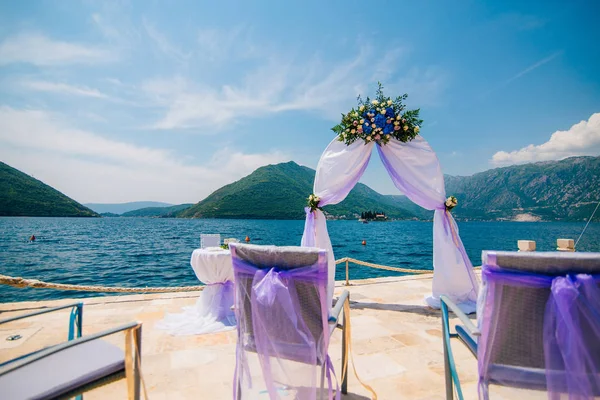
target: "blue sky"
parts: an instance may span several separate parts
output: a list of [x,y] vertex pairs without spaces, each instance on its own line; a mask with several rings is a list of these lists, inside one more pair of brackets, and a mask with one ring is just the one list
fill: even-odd
[[[437,153],[445,173],[467,175],[497,166],[582,155],[600,155],[600,25],[595,21],[600,13],[600,3],[592,1],[486,2],[395,1],[370,3],[345,1],[314,2],[82,1],[25,1],[0,3],[0,159],[54,187],[80,202],[115,202],[150,200],[178,203],[198,201],[222,185],[236,180],[262,165],[291,160],[314,168],[334,133],[329,130],[354,103],[357,94],[372,95],[379,79],[390,96],[408,93],[408,106],[420,109],[424,121],[421,132]],[[361,181],[383,193],[397,194],[376,156]]]

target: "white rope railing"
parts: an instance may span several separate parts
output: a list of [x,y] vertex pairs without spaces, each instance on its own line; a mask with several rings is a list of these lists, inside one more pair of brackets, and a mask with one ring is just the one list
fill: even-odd
[[393,267],[371,263],[347,257],[341,258],[343,259],[336,260],[336,264],[344,263],[345,261],[346,267],[346,281],[345,285],[349,287],[349,263],[353,263],[359,265],[377,269],[385,270],[404,273],[419,274],[430,274],[434,271],[429,270],[425,270],[404,268]]
[[[0,284],[20,288],[33,288],[82,291],[95,292],[118,293],[161,293],[178,292],[201,291],[206,287],[203,285],[194,286],[174,287],[116,287],[92,285],[82,285],[66,284],[47,282],[36,279],[28,279],[20,277],[13,277],[0,274]],[[430,274],[434,272],[430,270],[415,269],[394,267],[371,263],[347,257],[336,260],[336,264],[346,263],[346,286],[349,286],[349,263],[353,263],[359,265],[371,268],[396,272],[412,274]]]
[[91,285],[82,285],[64,284],[47,282],[35,279],[27,279],[19,277],[13,277],[4,275],[0,275],[0,284],[6,285],[19,288],[41,288],[46,289],[69,290],[96,292],[143,293],[159,293],[176,292],[199,291],[203,290],[205,286],[201,285],[195,286],[173,287],[146,287],[140,288],[99,286]]
[[[352,258],[346,257],[335,261],[337,263],[335,264],[346,263],[346,286],[349,286],[349,263],[353,263],[359,265],[377,269],[385,270],[403,273],[414,274],[432,274],[433,270],[414,269],[394,267],[376,264],[354,259]],[[480,269],[480,267],[476,267],[473,269]]]

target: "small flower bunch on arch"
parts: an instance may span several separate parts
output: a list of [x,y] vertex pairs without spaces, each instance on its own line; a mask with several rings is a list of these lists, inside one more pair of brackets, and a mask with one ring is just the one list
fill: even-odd
[[394,100],[384,96],[382,83],[378,83],[376,98],[371,100],[368,96],[364,101],[359,94],[357,100],[358,106],[346,114],[342,114],[342,121],[331,129],[338,135],[338,140],[349,145],[361,138],[365,143],[375,142],[381,145],[387,144],[392,137],[404,143],[410,141],[418,135],[422,121],[419,117],[419,109],[413,110],[407,110],[403,102],[408,96],[407,94],[398,97]]
[[307,200],[307,204],[309,208],[310,206],[311,212],[313,212],[317,209],[321,210],[321,207],[319,207],[320,197],[319,197],[314,194],[310,194],[310,195]]
[[445,203],[445,206],[446,210],[450,211],[455,207],[457,206],[458,202],[457,198],[454,196],[450,196],[446,199]]

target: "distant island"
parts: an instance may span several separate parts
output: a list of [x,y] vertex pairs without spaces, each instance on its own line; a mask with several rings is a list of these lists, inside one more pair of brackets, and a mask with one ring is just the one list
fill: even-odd
[[134,201],[136,202],[116,203],[84,203],[83,205],[102,215],[107,214],[113,214],[117,216],[131,211],[139,210],[145,208],[156,208],[169,207],[173,206],[173,204],[161,202],[149,201]]
[[[5,164],[0,164],[0,215],[9,216],[23,215],[36,216],[96,216],[100,213],[105,217],[196,218],[265,219],[303,219],[307,196],[311,193],[315,174],[313,169],[290,162],[260,167],[249,175],[217,190],[196,204],[171,205],[167,203],[139,202],[116,204],[87,204],[93,211],[37,180]],[[600,199],[600,157],[573,157],[568,159],[497,168],[469,176],[445,176],[446,193],[458,197],[459,204],[452,212],[458,221],[581,221],[587,219]],[[342,203],[323,207],[327,219],[412,220],[432,220],[434,211],[424,210],[402,195],[383,195],[359,182]],[[600,221],[600,213],[596,213],[595,221]]]
[[146,207],[126,212],[120,215],[124,217],[144,217],[165,218],[169,218],[176,217],[178,213],[191,207],[193,204],[180,204],[182,205],[177,205],[165,207]]
[[99,217],[99,214],[82,205],[58,191],[38,180],[0,161],[0,216],[23,216],[58,217]]
[[361,213],[359,221],[365,221],[363,222],[372,221],[388,221],[388,217],[383,212],[371,211],[367,211]]

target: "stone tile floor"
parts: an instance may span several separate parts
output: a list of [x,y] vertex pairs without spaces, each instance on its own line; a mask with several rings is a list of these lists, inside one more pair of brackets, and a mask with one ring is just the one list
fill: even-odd
[[[374,388],[380,399],[445,399],[445,389],[441,323],[441,313],[424,305],[423,298],[431,292],[432,275],[353,280],[349,288],[337,283],[336,294],[347,288],[350,292],[351,306],[352,347],[355,366],[361,380]],[[84,299],[84,334],[94,333],[134,320],[143,321],[142,371],[150,399],[230,399],[232,395],[232,380],[235,361],[236,331],[194,336],[171,336],[165,332],[154,328],[154,324],[163,317],[165,312],[176,313],[184,306],[193,305],[200,292],[185,293],[96,297]],[[18,333],[24,337],[17,342],[0,341],[0,363],[15,356],[62,341],[66,338],[68,325],[68,310],[0,326],[0,339]],[[453,347],[465,398],[476,399],[477,365],[475,359],[464,346],[457,343]],[[70,303],[74,300],[50,301],[0,304],[0,319],[48,306]],[[85,395],[86,399],[115,399],[126,398],[126,382],[120,381],[95,390]],[[344,399],[369,399],[368,393],[350,371],[349,378],[349,393]],[[341,359],[341,330],[336,330],[330,343],[330,354],[338,373]],[[114,335],[109,341],[123,346],[123,335]],[[511,395],[498,392],[502,398],[516,398]]]

